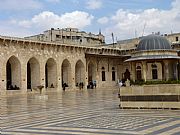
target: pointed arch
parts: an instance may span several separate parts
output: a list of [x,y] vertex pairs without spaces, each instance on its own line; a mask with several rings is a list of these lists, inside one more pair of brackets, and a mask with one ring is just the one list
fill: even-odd
[[89,62],[88,67],[88,82],[92,82],[94,80],[95,82],[96,78],[96,67],[94,63],[93,62]]
[[70,60],[64,59],[66,60],[63,60],[61,68],[62,71],[61,72],[62,84],[65,83],[69,86],[70,86],[72,81],[71,80],[71,65],[69,61]]
[[7,82],[6,87],[7,90],[18,89],[20,89],[21,85],[21,66],[20,62],[18,58],[14,56],[11,56],[8,60],[6,64],[6,78]]
[[127,79],[130,80],[130,73],[128,68],[126,68],[126,70],[124,74],[124,79],[126,82]]
[[52,88],[57,87],[57,65],[56,61],[52,58],[49,58],[46,63],[45,66],[45,84],[46,82],[45,86],[48,87]]
[[35,57],[32,57],[32,59],[31,57],[27,63],[27,89],[31,89],[40,85],[40,65],[38,61]]
[[85,67],[82,61],[80,60],[79,59],[76,63],[75,68],[75,83],[78,84],[76,83],[80,84],[78,83],[83,82],[84,84],[85,80]]

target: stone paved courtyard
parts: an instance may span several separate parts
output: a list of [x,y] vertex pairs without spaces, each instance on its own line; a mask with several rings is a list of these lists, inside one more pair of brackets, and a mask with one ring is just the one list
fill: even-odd
[[98,90],[91,90],[56,92],[47,92],[48,99],[40,99],[36,98],[37,94],[19,95],[5,96],[1,96],[1,101],[0,99],[1,106],[0,110],[1,114],[0,120],[1,134],[9,134],[26,135],[24,134],[33,135],[43,134],[70,135],[99,135],[114,134],[118,135],[122,134],[126,135],[126,134],[130,135],[137,134],[137,135],[144,134],[165,134],[169,135],[171,134],[176,135],[180,135],[180,110],[123,110],[118,108],[119,103],[119,99],[117,97],[117,91],[97,89]]

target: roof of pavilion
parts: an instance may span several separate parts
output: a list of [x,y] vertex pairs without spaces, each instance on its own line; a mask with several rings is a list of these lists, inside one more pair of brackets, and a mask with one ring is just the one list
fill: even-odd
[[127,60],[124,61],[127,62],[134,61],[143,60],[152,60],[157,59],[155,60],[160,59],[180,59],[180,57],[179,56],[169,55],[149,55],[145,56],[141,56],[133,57]]

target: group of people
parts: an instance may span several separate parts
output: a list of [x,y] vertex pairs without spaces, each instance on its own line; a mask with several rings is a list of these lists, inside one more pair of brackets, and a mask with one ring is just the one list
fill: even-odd
[[8,88],[8,90],[19,90],[21,88],[17,87],[17,85],[13,86],[14,85],[9,85]]
[[121,79],[123,80],[118,80],[119,87],[121,84],[121,87],[124,87],[132,85],[130,84],[130,80],[128,79],[124,80],[126,79]]
[[69,86],[68,85],[67,83],[63,83],[62,85],[64,92],[65,90],[65,88]]
[[76,83],[76,87],[79,87],[80,91],[82,88],[83,90],[84,84],[83,82],[78,83],[80,84]]
[[96,82],[93,83],[91,80],[87,86],[87,89],[91,89],[95,88],[96,90]]

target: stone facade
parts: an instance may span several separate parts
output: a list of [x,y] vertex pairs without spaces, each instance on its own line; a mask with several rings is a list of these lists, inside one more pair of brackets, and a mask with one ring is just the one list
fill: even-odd
[[[49,42],[34,41],[25,39],[8,37],[4,37],[0,36],[0,53],[1,57],[0,62],[0,92],[6,92],[11,90],[10,86],[12,85],[14,88],[15,84],[19,88],[21,92],[25,92],[29,89],[33,89],[40,85],[50,88],[52,84],[58,90],[62,90],[62,83],[66,83],[70,89],[76,89],[76,84],[82,82],[83,82],[85,87],[87,86],[90,81],[96,81],[98,87],[116,86],[118,79],[122,79],[123,75],[122,75],[129,66],[128,64],[123,62],[123,57],[119,55],[120,51],[116,49],[112,48],[105,48],[105,49],[94,47],[89,47],[64,44]],[[105,80],[102,80],[102,71],[105,72]]]
[[[118,48],[102,46],[97,46],[97,42],[102,44],[104,41],[104,36],[94,38],[95,41],[88,46],[86,42],[82,42],[82,45],[75,44],[71,44],[70,39],[69,43],[65,43],[58,42],[53,36],[51,41],[48,36],[47,40],[44,39],[44,36],[51,31],[47,31],[37,40],[38,36],[22,38],[17,38],[0,36],[0,57],[1,55],[0,64],[0,92],[5,93],[12,90],[11,86],[17,87],[18,91],[22,92],[26,92],[28,90],[36,88],[41,85],[48,89],[50,88],[54,88],[60,91],[62,90],[62,84],[66,83],[68,85],[67,89],[77,89],[76,84],[83,83],[85,88],[91,82],[96,83],[97,87],[112,87],[117,86],[118,80],[136,80],[137,78],[136,72],[138,66],[142,69],[142,74],[141,78],[145,80],[150,80],[153,78],[151,72],[152,65],[151,61],[126,62],[130,57],[138,55],[144,55],[144,53],[134,51],[136,50],[137,40],[133,40],[133,43],[131,43],[131,47],[128,46],[123,48]],[[158,73],[158,79],[161,80],[172,78],[174,77],[173,74],[178,72],[180,74],[179,69],[174,70],[171,63],[176,63],[179,61],[170,61],[166,62],[165,59],[161,61],[156,61],[157,65]],[[66,34],[67,36],[71,32],[73,40],[73,32],[79,33],[77,29],[66,29],[67,33]],[[163,51],[157,51],[155,52],[145,52],[153,55],[157,53],[159,54],[163,54]],[[171,50],[173,51],[165,52],[172,55],[178,52],[175,50]],[[55,35],[58,30],[51,30]],[[176,77],[176,78],[180,77],[180,75]],[[87,35],[82,37],[86,37]]]

